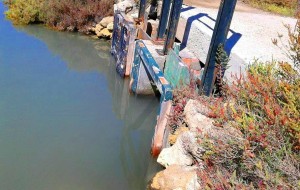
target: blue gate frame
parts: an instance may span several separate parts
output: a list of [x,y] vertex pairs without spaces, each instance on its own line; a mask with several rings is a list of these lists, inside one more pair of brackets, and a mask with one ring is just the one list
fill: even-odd
[[131,85],[131,90],[136,93],[139,77],[140,69],[142,65],[146,68],[145,69],[150,75],[161,95],[161,102],[166,101],[172,100],[173,96],[172,92],[172,88],[170,84],[166,79],[164,76],[163,72],[160,70],[159,66],[154,59],[142,40],[137,40],[136,42],[135,49],[134,60],[132,68],[132,72],[131,76],[133,80],[132,87]]
[[115,57],[116,61],[116,69],[118,73],[121,77],[125,77],[125,75],[129,75],[128,69],[129,70],[130,70],[131,64],[133,55],[130,55],[132,53],[133,54],[134,48],[134,43],[136,36],[136,29],[134,25],[135,24],[131,22],[126,20],[124,15],[120,12],[115,12],[114,19],[114,25],[112,41],[111,50],[112,55]]

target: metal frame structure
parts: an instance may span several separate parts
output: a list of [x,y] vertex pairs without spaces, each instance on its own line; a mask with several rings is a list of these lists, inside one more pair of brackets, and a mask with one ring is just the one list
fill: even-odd
[[[217,51],[218,46],[221,44],[226,45],[227,37],[231,22],[234,12],[236,6],[237,0],[221,0],[218,14],[215,26],[213,30],[213,34],[207,57],[204,71],[201,82],[201,87],[200,91],[204,93],[205,95],[210,96],[212,91],[215,79],[215,59]],[[172,48],[175,41],[175,37],[180,16],[182,5],[183,0],[163,0],[163,4],[162,9],[157,36],[157,40],[162,40],[165,38],[165,40],[162,54],[167,55],[168,50]],[[139,15],[140,21],[144,19],[146,0],[140,0],[140,8]],[[166,30],[167,32],[165,37]]]
[[201,88],[200,93],[204,93],[205,95],[210,96],[212,92],[214,83],[215,81],[215,73],[216,55],[218,46],[221,44],[225,45],[227,38],[228,33],[234,12],[236,6],[237,0],[222,0],[220,6],[215,26],[213,34],[210,45],[209,51],[207,57],[204,71],[201,82]]
[[114,17],[114,24],[113,35],[112,39],[111,52],[114,56],[116,60],[116,69],[120,76],[124,77],[130,74],[131,64],[133,60],[134,44],[136,36],[136,29],[133,23],[126,20],[123,14],[123,13],[116,11]]
[[166,137],[169,134],[167,126],[168,116],[170,113],[172,105],[172,101],[173,97],[172,88],[169,82],[165,79],[163,72],[159,68],[159,66],[154,59],[142,40],[138,40],[136,43],[135,50],[134,61],[132,69],[132,74],[131,76],[133,80],[131,84],[131,91],[136,92],[139,80],[139,75],[142,67],[144,67],[148,74],[149,78],[151,78],[161,95],[160,100],[160,105],[159,112],[157,120],[157,123],[155,127],[155,132],[152,141],[151,152],[154,157],[158,156],[160,152],[167,142]]
[[[168,30],[164,46],[163,51],[164,55],[167,55],[169,49],[170,49],[173,47],[175,40],[177,29],[181,11],[183,0],[173,0],[169,20]],[[164,28],[159,28],[159,30],[162,30]],[[165,14],[164,16],[166,16]],[[161,27],[163,27],[162,25]]]
[[166,79],[164,76],[163,72],[160,70],[159,66],[154,59],[142,40],[141,40],[136,41],[134,60],[132,68],[132,72],[131,74],[133,81],[131,88],[132,92],[136,92],[138,84],[140,71],[141,67],[144,66],[146,70],[149,74],[151,78],[154,82],[161,95],[161,102],[172,100],[173,97],[172,92],[172,88],[170,84]]
[[160,19],[157,35],[157,40],[162,40],[164,39],[167,27],[169,18],[170,9],[172,1],[173,0],[163,0],[162,9]]

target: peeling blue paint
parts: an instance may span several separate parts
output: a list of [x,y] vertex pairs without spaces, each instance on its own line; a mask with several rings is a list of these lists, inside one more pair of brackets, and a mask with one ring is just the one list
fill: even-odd
[[143,65],[150,75],[161,95],[161,101],[167,101],[172,100],[173,96],[172,92],[172,88],[170,84],[164,76],[163,72],[159,69],[159,65],[158,65],[145,45],[142,40],[137,40],[139,41],[136,41],[134,60],[132,71],[131,76],[132,74],[133,83],[131,88],[133,92],[136,92],[137,87],[139,78],[140,70],[141,66]]

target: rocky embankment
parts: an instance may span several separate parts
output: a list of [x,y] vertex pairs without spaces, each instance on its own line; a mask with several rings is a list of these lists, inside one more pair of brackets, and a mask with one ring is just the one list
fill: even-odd
[[202,104],[195,100],[189,100],[184,110],[186,126],[179,127],[174,134],[169,136],[169,140],[170,144],[175,143],[168,148],[163,149],[158,158],[157,162],[162,165],[165,169],[154,176],[148,187],[148,190],[191,190],[202,189],[203,185],[199,176],[199,172],[204,168],[204,157],[209,153],[205,142],[209,141],[211,147],[219,143],[241,145],[244,141],[240,132],[234,128],[229,126],[221,128],[213,125],[214,121],[204,115],[206,109]]
[[[93,34],[97,36],[97,38],[111,39],[114,25],[114,18],[113,16],[109,16],[104,18],[97,24],[93,27],[91,27],[89,31]],[[120,1],[115,1],[115,10],[118,10],[127,14],[131,12],[132,14],[133,10],[136,10],[136,4],[134,0],[118,0]]]
[[90,28],[90,32],[93,34],[95,34],[98,38],[111,39],[112,37],[112,35],[114,24],[113,22],[114,18],[113,16],[103,18],[98,24],[97,23],[94,27]]

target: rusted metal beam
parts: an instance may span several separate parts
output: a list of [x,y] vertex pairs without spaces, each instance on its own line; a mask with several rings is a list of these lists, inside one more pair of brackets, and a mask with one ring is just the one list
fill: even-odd
[[172,48],[175,41],[175,38],[178,24],[180,16],[180,14],[182,6],[183,0],[173,0],[170,16],[169,20],[169,24],[168,31],[163,51],[164,55],[167,55],[169,49]]
[[139,13],[138,17],[140,22],[144,22],[144,18],[146,9],[146,2],[148,1],[144,0],[140,0],[139,11]]
[[162,9],[160,17],[160,20],[158,29],[157,38],[158,40],[162,40],[164,38],[168,22],[169,14],[170,12],[171,0],[163,0]]
[[227,37],[231,22],[234,12],[236,6],[237,0],[222,0],[220,4],[220,6],[215,26],[208,53],[207,57],[204,71],[201,82],[201,88],[200,93],[204,93],[205,95],[210,96],[212,92],[214,84],[215,78],[215,66],[217,49],[220,44],[221,44],[225,45],[227,38]]

